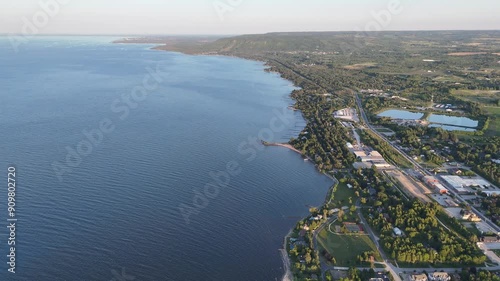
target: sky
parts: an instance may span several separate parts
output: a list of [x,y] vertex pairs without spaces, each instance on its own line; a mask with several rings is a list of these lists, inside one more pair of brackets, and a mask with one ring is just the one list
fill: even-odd
[[247,34],[290,31],[362,31],[385,30],[457,30],[500,29],[500,0],[311,0],[80,0],[0,0],[0,33],[23,34],[151,34]]

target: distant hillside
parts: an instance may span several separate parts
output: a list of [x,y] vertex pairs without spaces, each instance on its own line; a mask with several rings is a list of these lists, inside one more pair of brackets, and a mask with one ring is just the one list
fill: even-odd
[[258,35],[245,35],[219,39],[213,42],[194,46],[189,44],[189,42],[180,42],[176,45],[166,45],[158,48],[167,50],[176,49],[181,49],[180,46],[183,46],[184,51],[190,53],[210,53],[240,55],[255,55],[276,52],[313,52],[317,51],[324,52],[329,52],[342,51],[342,49],[347,49],[355,44],[360,45],[366,45],[371,41],[370,37],[362,36],[358,36],[354,33],[328,33],[273,33]]
[[[473,39],[488,38],[499,38],[500,31],[412,31],[405,32],[373,32],[369,33],[359,32],[305,32],[283,33],[273,33],[254,35],[245,35],[220,39],[213,41],[198,42],[178,40],[177,42],[158,47],[158,49],[180,51],[188,53],[197,53],[229,55],[234,55],[246,57],[251,56],[260,56],[271,53],[309,52],[348,53],[355,53],[364,54],[381,50],[385,52],[401,52],[411,42],[413,51],[428,49],[429,45],[418,46],[418,42],[423,42],[427,41],[453,44],[453,42],[467,42]],[[470,51],[465,48],[459,51]],[[470,50],[477,50],[471,46]]]

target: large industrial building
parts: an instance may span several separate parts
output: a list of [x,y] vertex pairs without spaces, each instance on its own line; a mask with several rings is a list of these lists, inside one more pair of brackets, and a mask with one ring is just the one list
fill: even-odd
[[500,189],[497,188],[489,182],[484,179],[480,177],[471,177],[473,178],[451,175],[444,175],[440,177],[458,192],[461,193],[469,193],[474,192],[473,187],[482,189],[481,191],[489,195],[500,194]]

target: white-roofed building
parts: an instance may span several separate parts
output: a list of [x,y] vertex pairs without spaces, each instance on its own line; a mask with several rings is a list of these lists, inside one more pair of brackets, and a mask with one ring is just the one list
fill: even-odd
[[393,230],[394,234],[397,236],[402,236],[402,231],[397,227],[396,226]]

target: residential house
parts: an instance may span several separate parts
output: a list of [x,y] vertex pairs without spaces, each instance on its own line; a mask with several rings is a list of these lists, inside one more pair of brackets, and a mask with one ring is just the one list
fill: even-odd
[[323,215],[318,215],[314,217],[312,217],[309,219],[310,221],[314,220],[315,221],[321,221],[319,220],[323,219]]
[[450,168],[452,169],[448,169],[448,172],[452,175],[457,175],[461,176],[463,174],[462,170],[461,170],[457,168]]
[[334,209],[329,210],[328,214],[331,215],[332,215],[339,212],[340,210],[341,209],[336,208]]
[[429,278],[428,280],[431,281],[447,281],[451,280],[451,278],[448,273],[444,272],[433,272],[435,273],[430,273],[428,274]]
[[426,275],[424,274],[413,274],[412,276],[411,274],[410,280],[413,281],[428,281],[428,279]]
[[498,237],[496,236],[485,236],[480,238],[481,242],[488,243],[493,243],[498,242]]
[[382,214],[384,218],[387,222],[392,222],[392,220],[389,214],[388,213],[384,213]]
[[397,236],[402,236],[403,233],[402,232],[399,228],[395,227],[393,230],[394,234]]
[[474,213],[469,211],[465,211],[462,217],[463,220],[465,220],[473,222],[481,222],[481,218],[480,218],[475,214]]

